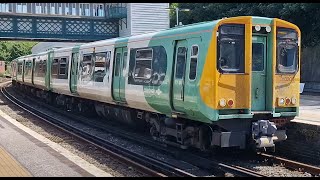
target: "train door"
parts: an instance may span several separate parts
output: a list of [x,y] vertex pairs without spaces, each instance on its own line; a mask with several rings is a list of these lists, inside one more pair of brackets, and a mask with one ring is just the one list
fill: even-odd
[[70,74],[70,78],[69,82],[70,92],[73,94],[77,94],[77,86],[78,74],[79,52],[79,47],[76,47],[72,49],[71,61]]
[[22,73],[22,82],[24,82],[25,70],[26,60],[23,60]]
[[51,69],[53,61],[54,52],[55,51],[51,50],[48,52],[48,56],[47,56],[48,58],[46,62],[46,74],[45,83],[48,90],[52,89],[51,88],[51,77],[52,69]]
[[34,84],[34,79],[35,67],[36,63],[35,65],[36,61],[36,58],[33,58],[32,60],[32,64],[31,77],[31,83]]
[[127,60],[127,56],[128,52],[127,47],[123,47],[119,48],[116,48],[115,51],[113,70],[112,89],[112,91],[113,99],[118,102],[124,102],[125,100],[125,80],[123,72],[123,68],[125,67]]
[[266,66],[266,45],[267,47],[266,41],[266,37],[264,36],[253,36],[252,39],[252,79],[251,100],[251,110],[254,111],[262,111],[266,110],[266,71],[267,73]]
[[174,110],[178,111],[179,112],[183,112],[184,110],[185,80],[185,74],[187,55],[187,41],[185,40],[180,40],[176,42],[175,50],[174,63],[174,71],[172,81],[172,103]]

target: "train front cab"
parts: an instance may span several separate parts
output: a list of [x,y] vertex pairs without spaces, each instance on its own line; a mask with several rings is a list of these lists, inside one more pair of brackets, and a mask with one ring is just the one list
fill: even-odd
[[[246,145],[248,134],[258,148],[271,147],[275,146],[274,142],[285,140],[287,137],[285,131],[282,127],[281,122],[287,122],[298,114],[299,98],[299,90],[300,72],[299,70],[300,32],[298,27],[292,24],[282,20],[274,18],[250,17],[223,18],[217,25],[213,32],[213,40],[209,49],[216,47],[216,53],[209,53],[204,68],[200,86],[201,96],[204,102],[213,109],[217,110],[216,117],[218,125],[227,131],[213,136],[211,144],[223,147],[239,146],[243,149]],[[216,62],[211,60],[216,58]],[[242,121],[240,126],[238,121]],[[209,78],[214,76],[213,80]]]

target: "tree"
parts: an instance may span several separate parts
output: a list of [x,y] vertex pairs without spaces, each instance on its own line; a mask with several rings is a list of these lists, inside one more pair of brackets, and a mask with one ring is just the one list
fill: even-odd
[[[245,16],[254,16],[273,17],[285,20],[295,24],[300,28],[302,36],[302,46],[307,47],[314,46],[320,42],[320,21],[320,3],[171,3],[171,7],[187,8],[191,10],[188,12],[179,13],[179,21],[184,24],[188,24],[206,21],[210,21],[219,19],[224,17]],[[170,12],[171,20],[171,26],[173,26],[177,23],[175,21],[176,15],[174,9]]]
[[31,50],[31,48],[38,42],[29,42],[11,41],[0,41],[0,60],[3,61],[11,61],[16,58],[18,57],[27,55],[32,53]]

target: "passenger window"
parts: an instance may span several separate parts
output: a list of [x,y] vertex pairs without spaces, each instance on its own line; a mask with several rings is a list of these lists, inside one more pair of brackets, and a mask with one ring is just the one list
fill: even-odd
[[127,57],[128,53],[126,52],[124,52],[123,57],[123,76],[124,76],[127,64]]
[[134,78],[150,79],[152,74],[152,65],[153,51],[150,47],[149,49],[145,49],[139,50],[136,51],[135,62]]
[[47,66],[46,61],[47,60],[43,60],[43,62],[42,66],[43,66],[42,70],[43,74],[45,74],[47,69],[46,68],[46,64]]
[[53,61],[52,66],[52,74],[53,76],[57,76],[58,74],[58,63],[59,59],[57,58],[56,57]]
[[59,70],[59,75],[67,75],[68,70],[67,63],[67,58],[62,58],[60,59]]
[[189,79],[192,80],[196,79],[197,69],[198,53],[199,49],[198,45],[193,45],[191,49],[190,64],[190,66]]
[[86,55],[83,56],[82,67],[81,76],[83,81],[91,81],[92,79],[93,70],[92,63],[92,55],[90,54]]
[[18,63],[18,74],[21,75],[22,73],[22,63]]
[[38,61],[36,61],[35,64],[36,68],[35,69],[35,74],[38,78],[39,77],[42,75],[42,60]]
[[110,68],[111,56],[111,51],[107,51],[106,56],[106,60],[105,65],[106,71],[105,69],[106,73],[108,79],[109,77]]
[[106,53],[96,53],[95,56],[95,61],[94,78],[95,82],[103,82],[103,79],[106,73],[105,70],[106,57]]
[[178,79],[182,79],[184,76],[185,63],[186,59],[186,48],[184,47],[179,47],[177,53],[176,72],[175,77]]
[[31,61],[27,61],[25,66],[26,70],[25,75],[28,75],[30,73],[31,69]]

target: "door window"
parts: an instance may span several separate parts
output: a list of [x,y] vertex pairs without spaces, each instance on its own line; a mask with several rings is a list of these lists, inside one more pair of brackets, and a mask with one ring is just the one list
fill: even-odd
[[262,43],[253,43],[252,46],[252,71],[264,71],[264,44]]
[[182,79],[184,75],[185,64],[186,58],[186,48],[184,47],[179,47],[177,51],[177,59],[176,57],[177,61],[176,68],[176,73],[175,75],[176,79]]

